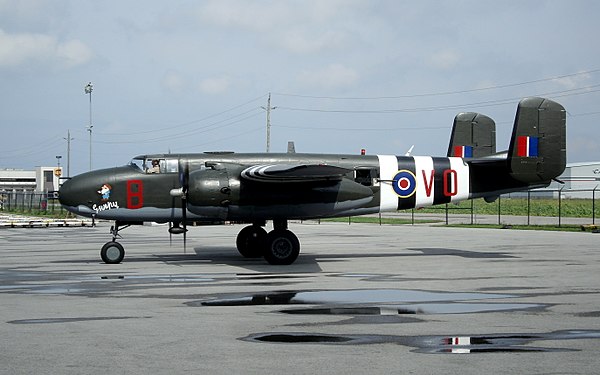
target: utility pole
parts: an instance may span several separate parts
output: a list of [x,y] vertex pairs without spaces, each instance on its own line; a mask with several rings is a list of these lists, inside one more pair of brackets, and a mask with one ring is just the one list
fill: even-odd
[[84,88],[85,94],[89,94],[89,127],[88,125],[87,129],[89,132],[89,169],[91,172],[92,168],[92,127],[93,129],[92,120],[92,96],[93,86],[91,82],[89,82]]
[[70,134],[70,130],[68,130],[67,137],[62,139],[68,140],[67,141],[67,172],[66,177],[70,177],[70,146],[71,140],[74,140],[74,138],[71,138]]
[[271,110],[273,110],[277,108],[278,107],[271,107],[271,93],[269,93],[268,98],[267,106],[266,108],[261,106],[262,109],[266,110],[267,117],[266,132],[266,152],[269,153],[270,151],[270,127],[271,129],[270,116]]

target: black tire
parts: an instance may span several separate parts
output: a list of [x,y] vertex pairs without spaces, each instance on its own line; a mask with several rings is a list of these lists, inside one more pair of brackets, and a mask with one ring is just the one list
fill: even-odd
[[108,264],[118,264],[123,260],[125,253],[123,246],[119,242],[110,241],[102,246],[100,254],[103,261]]
[[248,226],[242,229],[239,233],[236,240],[236,245],[238,250],[241,255],[247,258],[259,258],[263,256],[267,246],[267,232],[262,227],[251,225],[253,226]]
[[276,229],[268,233],[267,238],[267,247],[264,256],[265,260],[270,264],[275,265],[288,265],[293,263],[299,255],[300,249],[300,244],[298,239],[294,233],[288,230],[280,229]]

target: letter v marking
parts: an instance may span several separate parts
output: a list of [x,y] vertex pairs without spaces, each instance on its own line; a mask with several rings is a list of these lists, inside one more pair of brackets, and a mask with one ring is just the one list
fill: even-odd
[[425,170],[422,170],[422,174],[425,188],[427,197],[430,197],[431,195],[433,185],[434,177],[435,170],[431,170],[430,179],[428,183],[427,178]]

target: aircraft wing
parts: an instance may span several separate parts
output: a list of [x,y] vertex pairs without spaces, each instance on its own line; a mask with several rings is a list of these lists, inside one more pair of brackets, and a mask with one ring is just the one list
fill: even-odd
[[318,164],[310,165],[277,164],[271,165],[260,165],[254,166],[244,169],[241,173],[241,177],[247,180],[262,182],[278,183],[307,182],[338,181],[342,179],[345,174],[352,172],[352,170],[335,166]]

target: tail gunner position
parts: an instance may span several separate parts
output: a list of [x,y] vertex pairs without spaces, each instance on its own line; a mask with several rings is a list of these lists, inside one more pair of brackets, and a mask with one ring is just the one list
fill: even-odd
[[[475,113],[460,113],[455,118],[447,157],[378,155],[276,154],[201,153],[197,154],[161,154],[137,156],[126,166],[99,170],[81,174],[66,181],[60,189],[60,202],[68,210],[78,215],[116,221],[111,231],[114,237],[101,248],[101,257],[107,263],[120,263],[124,256],[124,248],[116,239],[120,229],[147,221],[172,223],[169,232],[186,234],[188,223],[211,224],[232,221],[250,223],[237,236],[237,248],[244,257],[263,257],[271,264],[292,264],[299,255],[300,241],[288,228],[288,219],[300,220],[352,216],[429,206],[483,197],[490,202],[503,193],[548,186],[552,180],[562,173],[566,164],[565,108],[553,101],[536,97],[523,99],[518,106],[509,150],[496,153],[495,124],[489,117]],[[263,228],[270,219],[274,228],[269,233]],[[146,163],[153,163],[152,169],[146,167]]]

